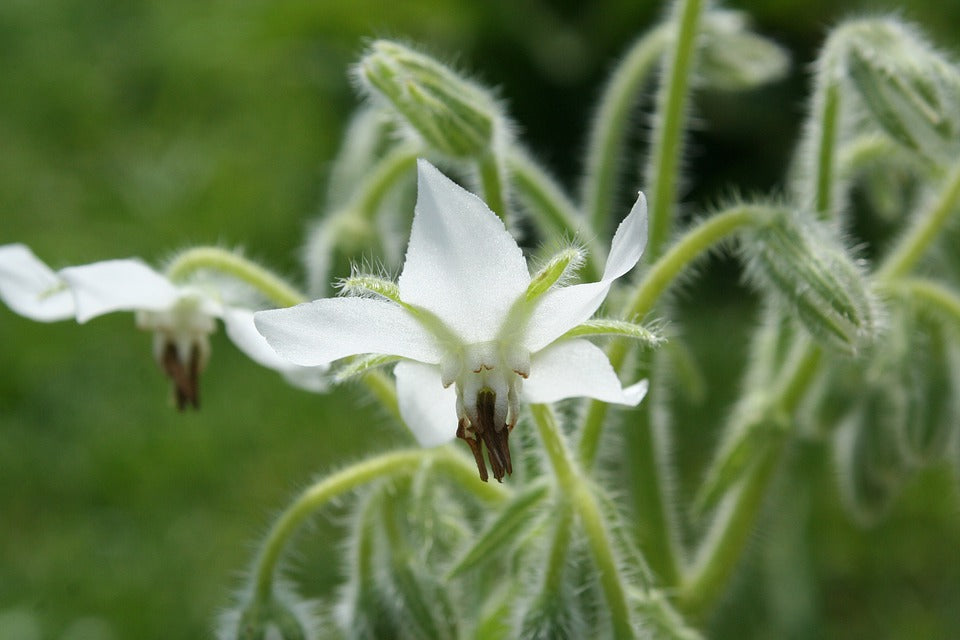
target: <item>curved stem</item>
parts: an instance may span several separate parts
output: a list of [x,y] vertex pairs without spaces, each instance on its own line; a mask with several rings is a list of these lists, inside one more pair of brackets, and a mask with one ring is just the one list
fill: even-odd
[[587,222],[558,184],[527,153],[520,150],[514,150],[507,159],[507,163],[517,195],[536,216],[543,226],[549,228],[555,235],[581,238],[588,245],[588,254],[584,267],[585,277],[599,279],[601,272],[598,265],[605,251],[594,232],[587,228]]
[[175,257],[166,270],[167,277],[174,282],[182,282],[195,272],[203,270],[212,270],[250,285],[272,302],[281,307],[293,306],[306,300],[306,296],[294,288],[281,278],[256,263],[233,252],[217,247],[195,247],[182,252]]
[[508,213],[506,207],[506,195],[504,190],[505,184],[503,177],[503,170],[498,155],[492,150],[477,160],[480,180],[483,193],[483,199],[492,211],[506,223],[508,219]]
[[[686,267],[718,243],[742,228],[752,224],[771,209],[765,207],[741,206],[714,215],[687,232],[677,243],[650,268],[643,280],[636,288],[622,316],[627,319],[642,318],[651,310],[660,296]],[[598,401],[591,401],[585,417],[579,445],[580,460],[586,469],[590,469],[595,461],[608,405]],[[626,340],[616,340],[608,347],[608,357],[615,370],[620,371],[625,361],[629,344]]]
[[916,301],[924,303],[927,309],[934,310],[944,316],[951,318],[956,326],[960,326],[960,297],[952,290],[941,284],[921,278],[910,278],[895,281],[890,285],[890,289],[905,294]]
[[433,456],[438,468],[442,468],[461,481],[468,478],[470,482],[466,486],[485,499],[493,501],[501,501],[508,493],[501,487],[479,482],[474,471],[469,468],[461,457],[442,450],[415,449],[392,452],[355,464],[320,481],[303,491],[274,523],[257,559],[253,573],[254,587],[254,602],[265,603],[271,598],[278,564],[287,543],[307,518],[332,499],[375,479],[412,471],[422,464],[428,457]]
[[384,408],[388,410],[392,416],[402,422],[404,422],[399,410],[396,388],[393,382],[383,372],[374,370],[363,375],[363,381],[367,386],[369,391],[374,395]]
[[422,147],[416,144],[405,144],[394,148],[376,163],[369,173],[367,178],[361,182],[358,190],[344,209],[359,215],[365,219],[370,219],[376,212],[387,193],[410,171],[416,166],[416,160],[422,153]]
[[530,407],[542,441],[551,463],[561,491],[579,517],[599,573],[599,578],[611,617],[614,637],[620,639],[631,639],[635,637],[624,585],[599,505],[569,452],[553,413],[549,405],[535,404]]
[[671,26],[675,34],[673,46],[665,63],[665,82],[658,94],[657,115],[654,128],[655,136],[646,175],[648,182],[652,179],[649,196],[651,205],[649,239],[647,250],[647,261],[658,259],[671,231],[674,211],[683,133],[687,117],[690,80],[694,65],[699,27],[704,0],[679,0]]
[[651,75],[669,40],[666,26],[660,26],[644,35],[633,44],[610,78],[602,96],[594,119],[589,140],[582,203],[589,223],[595,234],[603,234],[607,229],[617,184],[617,175],[631,112],[641,88]]
[[[738,488],[728,494],[720,505],[709,530],[696,555],[696,559],[683,582],[678,603],[681,609],[692,614],[701,613],[722,591],[740,558],[762,506],[766,492],[787,440],[787,433],[783,432],[777,440],[764,450],[758,460],[754,460]],[[791,414],[797,407],[819,368],[823,351],[817,346],[805,341],[797,344],[797,354],[792,360],[792,368],[782,376],[772,395],[776,403],[770,410],[785,415]]]
[[902,238],[877,270],[876,276],[879,280],[888,282],[907,273],[920,259],[926,250],[936,238],[960,203],[960,163],[957,163],[951,170],[943,188],[929,210],[917,217],[916,221],[910,229]]

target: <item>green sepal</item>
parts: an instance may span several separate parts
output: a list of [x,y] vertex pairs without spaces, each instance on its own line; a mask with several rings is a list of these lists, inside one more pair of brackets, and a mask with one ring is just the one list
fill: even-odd
[[585,322],[571,329],[563,335],[561,339],[570,339],[591,336],[603,336],[628,338],[639,341],[649,348],[657,348],[664,342],[664,338],[652,330],[641,325],[625,321],[608,319],[593,319]]
[[342,292],[351,295],[373,294],[394,302],[398,304],[403,304],[400,299],[399,287],[397,283],[381,277],[370,274],[355,273],[340,280],[338,286]]
[[568,247],[555,255],[532,277],[525,294],[526,301],[533,301],[549,291],[554,285],[567,279],[584,263],[584,253],[576,247]]

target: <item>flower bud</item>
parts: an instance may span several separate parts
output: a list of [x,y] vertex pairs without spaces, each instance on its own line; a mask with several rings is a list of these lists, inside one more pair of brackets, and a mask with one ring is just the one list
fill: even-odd
[[936,159],[950,157],[957,151],[960,133],[960,73],[909,27],[895,20],[863,20],[848,30],[847,66],[849,74],[866,107],[882,129],[896,141],[925,157]]
[[860,266],[848,254],[831,228],[803,213],[780,210],[771,215],[764,223],[744,234],[741,247],[748,277],[762,288],[768,290],[792,307],[793,314],[815,339],[825,346],[852,355],[857,353],[875,338],[877,327],[877,305],[868,280]]
[[280,596],[276,596],[266,601],[252,599],[239,611],[229,611],[222,617],[219,636],[225,640],[264,640],[278,638],[282,640],[305,640],[316,637],[312,630],[317,626],[309,602],[291,603],[289,594],[285,593]]
[[941,324],[919,316],[916,322],[906,325],[910,338],[909,347],[895,369],[900,387],[905,391],[907,398],[907,414],[899,429],[900,445],[907,460],[918,465],[928,464],[942,458],[960,426],[960,395],[956,391],[960,386],[960,345],[950,341]]
[[704,17],[701,55],[697,71],[710,87],[728,91],[746,90],[784,77],[789,67],[789,57],[783,48],[768,39],[748,31],[748,22],[744,13],[737,11],[718,10],[708,12]]
[[869,390],[861,399],[857,406],[840,425],[834,434],[833,447],[841,500],[854,520],[865,526],[875,524],[887,511],[911,472],[911,468],[903,453],[897,431],[907,416],[906,394],[896,393],[897,389],[875,388]]
[[499,125],[499,107],[487,92],[474,83],[460,76],[434,59],[394,42],[379,40],[374,42],[357,66],[356,75],[364,92],[382,97],[425,142],[439,152],[452,157],[461,158],[484,155],[494,144]]

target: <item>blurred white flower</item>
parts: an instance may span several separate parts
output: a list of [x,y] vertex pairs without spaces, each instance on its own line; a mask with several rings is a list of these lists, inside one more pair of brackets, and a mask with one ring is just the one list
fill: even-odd
[[301,366],[316,366],[357,354],[384,354],[404,358],[395,368],[399,406],[404,419],[424,446],[440,444],[458,436],[470,444],[482,479],[488,479],[482,452],[483,445],[496,480],[513,471],[507,437],[518,419],[520,393],[530,402],[550,402],[578,395],[626,405],[637,405],[646,393],[646,380],[624,389],[602,350],[584,339],[560,339],[571,329],[589,319],[603,301],[613,281],[630,270],[642,256],[647,234],[646,205],[642,194],[616,232],[601,281],[564,287],[533,286],[523,253],[498,217],[477,197],[453,183],[428,162],[419,161],[418,199],[404,267],[394,291],[380,292],[385,299],[350,297],[323,299],[289,308],[255,313],[256,326],[278,354]]
[[228,335],[237,347],[257,363],[280,372],[293,384],[312,391],[322,391],[325,387],[325,367],[301,367],[278,357],[253,326],[253,310],[224,303],[215,290],[193,285],[178,286],[138,259],[111,260],[54,271],[35,256],[29,248],[21,244],[0,245],[0,298],[19,315],[45,322],[74,318],[81,323],[113,311],[135,311],[137,327],[154,333],[154,358],[173,383],[177,408],[199,407],[198,379],[210,356],[209,335],[215,330],[217,317],[223,321]]

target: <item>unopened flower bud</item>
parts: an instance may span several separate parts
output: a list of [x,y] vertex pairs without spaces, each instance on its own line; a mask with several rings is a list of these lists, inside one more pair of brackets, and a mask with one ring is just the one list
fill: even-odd
[[927,158],[949,157],[956,152],[960,138],[960,73],[907,25],[891,19],[861,21],[848,29],[847,67],[851,78],[865,105],[881,128],[894,140]]
[[877,326],[877,305],[866,276],[855,260],[850,257],[830,227],[800,212],[781,210],[768,217],[767,222],[744,234],[741,245],[748,276],[762,288],[771,290],[775,296],[787,302],[802,325],[823,345],[853,355],[875,338]]
[[436,150],[446,155],[459,158],[483,155],[492,147],[499,128],[499,108],[490,95],[483,89],[432,58],[394,42],[380,40],[375,42],[359,63],[356,72],[364,91],[381,96],[424,141]]
[[910,466],[904,456],[897,433],[897,426],[905,420],[907,412],[906,393],[896,393],[896,389],[873,388],[866,393],[857,406],[841,423],[834,435],[834,454],[841,499],[854,520],[864,525],[874,524],[885,514],[910,474]]
[[789,66],[789,57],[783,48],[772,41],[749,31],[746,15],[738,11],[717,10],[708,12],[704,17],[703,40],[698,72],[709,86],[723,90],[732,91],[749,89],[778,79],[784,76]]

